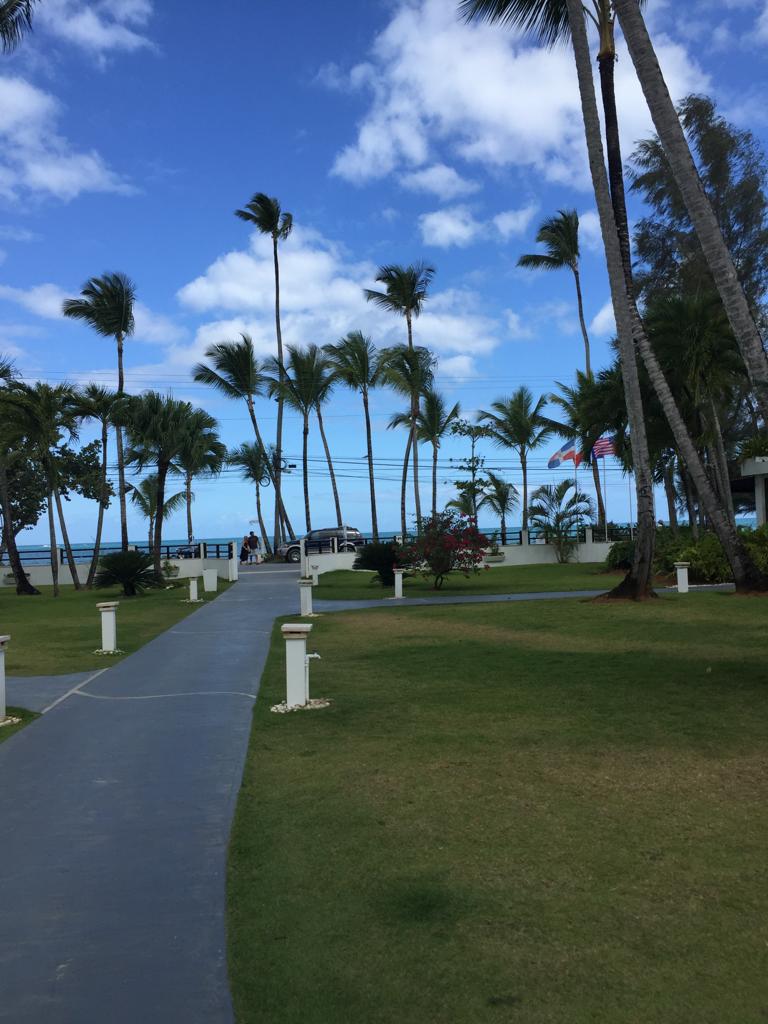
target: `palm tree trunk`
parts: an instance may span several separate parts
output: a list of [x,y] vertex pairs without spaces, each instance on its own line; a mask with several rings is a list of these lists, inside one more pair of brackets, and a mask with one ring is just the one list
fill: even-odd
[[740,350],[764,420],[768,423],[768,361],[760,335],[715,214],[701,182],[638,5],[637,0],[616,0],[615,7],[630,54],[657,132],[719,293]]
[[698,530],[698,523],[696,509],[693,494],[693,488],[687,471],[681,460],[679,466],[679,471],[680,479],[685,501],[689,526],[694,540],[698,540],[699,535]]
[[[128,549],[128,539],[125,470],[122,427],[118,425],[116,429],[116,437],[118,476],[118,492],[121,532],[121,547],[124,552]],[[122,334],[118,333],[116,337],[118,362],[118,387],[117,392],[120,397],[124,394],[123,340]]]
[[162,571],[161,549],[162,545],[162,532],[164,516],[164,496],[166,480],[169,466],[164,462],[158,462],[157,471],[157,505],[155,513],[153,550],[154,566],[155,571],[159,576]]
[[185,475],[185,495],[187,522],[188,544],[192,544],[194,535],[193,531],[192,514],[192,501],[193,497],[191,488],[192,482],[192,475],[188,471]]
[[406,498],[407,481],[411,450],[413,438],[412,432],[409,429],[405,453],[404,457],[401,487],[401,531],[404,544],[407,533]]
[[407,330],[407,338],[409,350],[413,350],[413,340],[412,319],[412,315],[409,309],[405,314]]
[[16,582],[16,594],[29,596],[39,595],[40,591],[29,582],[22,564],[13,531],[12,509],[8,484],[7,471],[4,462],[0,461],[0,503],[2,507],[3,523],[3,534],[5,546],[8,552],[9,563]]
[[596,498],[598,518],[598,526],[605,525],[605,508],[600,478],[599,467],[597,463],[597,459],[593,456],[591,462],[591,467],[596,494]]
[[670,463],[665,466],[663,470],[663,480],[668,508],[668,516],[670,528],[673,534],[677,534],[678,527],[676,501],[676,496],[674,482],[674,466]]
[[155,517],[150,515],[148,522],[148,554],[152,555],[154,550],[154,527]]
[[590,350],[590,342],[585,321],[579,271],[577,266],[572,268],[574,277],[577,297],[578,316],[585,349],[585,371],[588,378],[592,377]]
[[257,481],[255,485],[256,496],[257,517],[264,547],[265,556],[273,554],[268,537],[262,511],[260,495],[260,486]]
[[730,484],[730,477],[728,469],[727,459],[719,417],[714,401],[709,397],[709,416],[714,442],[714,453],[720,484],[721,497],[729,517],[735,528],[735,511]]
[[375,480],[373,460],[372,441],[372,435],[369,408],[369,404],[367,390],[363,390],[362,394],[363,400],[366,430],[367,452],[371,507],[372,535],[374,543],[379,541],[378,528],[375,488]]
[[[281,539],[281,528],[280,521],[284,511],[282,500],[282,439],[284,400],[281,392],[278,397],[278,404],[276,442],[276,454],[274,474],[275,500],[274,544],[275,551],[279,547]],[[285,368],[284,370],[280,309],[280,286],[278,244],[277,234],[273,234],[273,255],[275,290],[275,319],[277,350],[280,384],[284,384]]]
[[247,406],[257,442],[264,456],[267,473],[275,490],[275,517],[278,524],[281,518],[287,527],[291,540],[295,539],[295,534],[277,489],[277,479],[278,466],[273,467],[267,450],[263,441],[255,414],[253,400],[249,396],[246,400]]
[[101,488],[95,540],[93,554],[86,582],[86,588],[91,590],[98,565],[105,508],[106,508],[107,492],[108,457],[108,425],[105,419],[102,425],[102,435],[101,439],[102,447]]
[[303,477],[306,530],[307,532],[311,531],[311,521],[308,474],[308,447],[309,425],[309,412],[304,412],[303,431],[303,451],[302,455]]
[[527,530],[528,526],[528,490],[527,467],[527,456],[525,450],[521,450],[520,455],[521,468],[522,472],[523,490],[522,525],[522,530]]
[[417,429],[417,425],[415,416],[412,412],[412,425],[411,425],[413,478],[417,534],[421,534],[421,509],[419,479],[418,444]]
[[436,517],[437,489],[437,476],[438,454],[438,446],[436,442],[433,442],[432,471],[432,517]]
[[47,500],[47,509],[49,529],[50,562],[51,566],[53,590],[54,597],[59,597],[59,582],[57,541],[55,528],[53,491],[51,486],[49,485]]
[[82,589],[65,521],[60,493],[58,487],[54,486],[53,492],[63,539],[67,560],[74,587],[77,591]]
[[315,408],[321,437],[330,477],[334,501],[337,520],[337,525],[340,529],[343,525],[343,522],[337,485],[331,455],[324,428],[320,405],[318,404]]

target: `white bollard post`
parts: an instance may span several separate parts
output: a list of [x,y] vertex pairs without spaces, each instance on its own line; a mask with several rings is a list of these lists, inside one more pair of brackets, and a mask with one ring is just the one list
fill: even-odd
[[10,635],[2,635],[0,638],[0,721],[5,718],[7,713],[6,702],[6,683],[5,660],[5,652],[7,643],[11,639]]
[[306,649],[307,638],[312,629],[312,624],[284,624],[281,628],[281,632],[285,641],[286,651],[286,704],[289,708],[305,706],[309,700],[308,681],[308,665]]
[[677,589],[679,594],[685,594],[689,592],[688,570],[690,563],[688,562],[674,562],[677,578]]
[[313,586],[318,585],[319,581],[319,564],[310,564],[310,574]]
[[218,582],[217,569],[203,569],[203,584],[205,592],[217,592]]
[[396,568],[394,570],[394,595],[395,599],[403,599],[403,574],[404,570]]
[[300,616],[311,616],[313,612],[312,590],[313,584],[312,580],[308,579],[299,579],[300,608]]
[[101,611],[101,627],[102,639],[101,650],[106,653],[116,652],[117,648],[116,617],[116,612],[119,602],[105,602],[97,604],[97,608]]
[[189,602],[194,603],[199,600],[198,595],[198,579],[195,577],[190,577],[189,582]]
[[306,538],[302,538],[300,541],[301,577],[304,578],[309,578],[309,570],[308,555],[306,543]]

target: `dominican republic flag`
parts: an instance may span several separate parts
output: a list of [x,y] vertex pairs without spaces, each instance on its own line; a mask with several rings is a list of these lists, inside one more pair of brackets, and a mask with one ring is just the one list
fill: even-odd
[[610,455],[615,455],[615,450],[614,441],[610,438],[600,438],[594,445],[592,450],[594,458],[604,458]]
[[567,442],[550,457],[548,464],[548,469],[558,468],[564,461],[572,460],[576,468],[581,462],[583,457],[577,446],[576,442],[571,440]]

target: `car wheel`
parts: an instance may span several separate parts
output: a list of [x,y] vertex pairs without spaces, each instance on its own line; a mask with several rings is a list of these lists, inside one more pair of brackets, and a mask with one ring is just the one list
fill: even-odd
[[290,548],[286,555],[286,561],[290,563],[299,563],[301,559],[301,553],[299,548]]
[[343,553],[354,553],[356,549],[353,544],[347,543],[348,544],[343,544],[339,547],[339,551]]

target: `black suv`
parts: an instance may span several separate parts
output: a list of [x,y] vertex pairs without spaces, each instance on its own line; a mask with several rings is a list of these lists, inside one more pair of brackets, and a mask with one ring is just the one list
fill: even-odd
[[[336,550],[340,552],[353,552],[364,545],[365,541],[360,531],[354,528],[347,527],[337,528],[312,530],[305,537],[307,554],[329,553],[333,551],[333,540],[336,539]],[[278,547],[277,554],[288,562],[299,563],[301,559],[300,541],[293,541]]]

